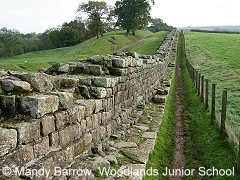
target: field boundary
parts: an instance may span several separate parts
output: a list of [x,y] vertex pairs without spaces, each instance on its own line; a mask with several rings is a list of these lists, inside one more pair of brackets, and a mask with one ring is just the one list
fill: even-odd
[[208,103],[209,85],[210,84],[209,80],[204,78],[204,76],[201,76],[201,72],[197,69],[196,70],[188,59],[186,53],[185,37],[183,34],[184,43],[184,47],[186,62],[188,71],[192,80],[197,90],[199,96],[201,97],[202,101],[205,105],[206,109],[209,108],[211,112],[212,121],[216,121],[220,127],[220,131],[221,137],[225,132],[229,139],[236,147],[238,149],[240,148],[239,137],[234,132],[231,127],[228,126],[225,122],[226,122],[226,118],[227,94],[227,90],[225,89],[223,90],[222,99],[222,103],[221,110],[222,108],[221,114],[217,112],[216,113],[215,101],[216,103],[215,95],[216,89],[216,84],[211,84],[212,88],[212,92],[210,92],[214,95],[211,100],[211,109]]

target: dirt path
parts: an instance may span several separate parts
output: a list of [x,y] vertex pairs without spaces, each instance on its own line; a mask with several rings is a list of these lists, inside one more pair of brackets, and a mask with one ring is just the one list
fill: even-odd
[[[180,49],[179,47],[178,52],[176,67],[177,85],[176,91],[177,107],[176,118],[177,116],[176,123],[176,146],[174,158],[173,163],[173,169],[180,169],[184,168],[186,160],[185,161],[184,148],[184,143],[185,139],[184,137],[183,118],[183,107],[184,109],[183,102],[183,91],[184,93],[183,85],[183,81],[182,68],[180,64],[181,58],[182,58],[181,55]],[[180,180],[185,178],[180,173],[180,175],[172,176],[171,180]]]

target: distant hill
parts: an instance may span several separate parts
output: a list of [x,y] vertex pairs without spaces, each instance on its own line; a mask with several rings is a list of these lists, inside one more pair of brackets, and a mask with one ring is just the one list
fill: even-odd
[[185,27],[179,28],[177,29],[181,29],[185,31],[189,31],[194,29],[195,31],[196,29],[199,30],[214,31],[233,31],[240,32],[240,24],[239,26],[235,25],[236,26],[207,26],[191,27]]

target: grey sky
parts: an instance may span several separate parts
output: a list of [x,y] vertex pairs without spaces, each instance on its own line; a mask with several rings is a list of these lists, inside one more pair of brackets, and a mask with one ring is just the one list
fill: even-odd
[[[88,1],[86,0],[16,0],[0,0],[0,28],[5,27],[18,30],[23,33],[32,32],[42,32],[49,28],[56,27],[64,22],[68,22],[72,20],[76,17],[76,10],[79,3]],[[151,14],[154,18],[160,18],[169,24],[178,27],[192,26],[227,25],[240,25],[240,14],[238,9],[240,6],[240,0],[200,0],[155,0],[156,4],[152,7]],[[105,0],[108,4],[115,5],[115,0]]]

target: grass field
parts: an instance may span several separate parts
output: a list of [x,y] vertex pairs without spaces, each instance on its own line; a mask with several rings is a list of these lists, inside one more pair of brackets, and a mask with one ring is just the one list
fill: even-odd
[[155,52],[156,47],[159,47],[160,45],[167,33],[166,31],[161,31],[163,32],[159,32],[152,35],[147,38],[140,40],[137,42],[129,45],[123,48],[122,51],[135,51],[140,53],[143,54],[153,55]]
[[[130,35],[125,37],[125,31],[114,31],[109,33],[104,34],[104,36],[99,38],[100,39],[94,38],[90,39],[82,43],[75,46],[50,50],[34,52],[28,53],[11,58],[0,59],[0,69],[12,70],[21,71],[36,71],[40,68],[45,68],[50,67],[53,63],[60,62],[68,62],[73,61],[95,55],[102,55],[111,53],[120,49],[130,44],[134,44],[140,40],[145,39],[146,43],[148,38],[152,43],[153,36],[156,43],[152,47],[148,47],[148,43],[144,46],[140,48],[135,48],[134,50],[140,53],[145,53],[144,49],[148,49],[152,54],[155,48],[160,45],[161,41],[166,34],[167,33],[160,33],[154,34],[149,31],[137,31],[135,36]],[[112,36],[117,40],[114,40],[117,46],[110,42],[109,40],[113,41]]]
[[240,78],[240,34],[225,34],[217,33],[219,34],[209,33],[185,33],[187,54],[188,58],[195,68],[199,69],[200,73],[210,80],[211,83],[217,83],[217,107],[218,116],[221,109],[221,97],[222,89],[224,88],[228,89],[228,96],[227,119],[227,125],[232,128],[236,135],[240,137]]

